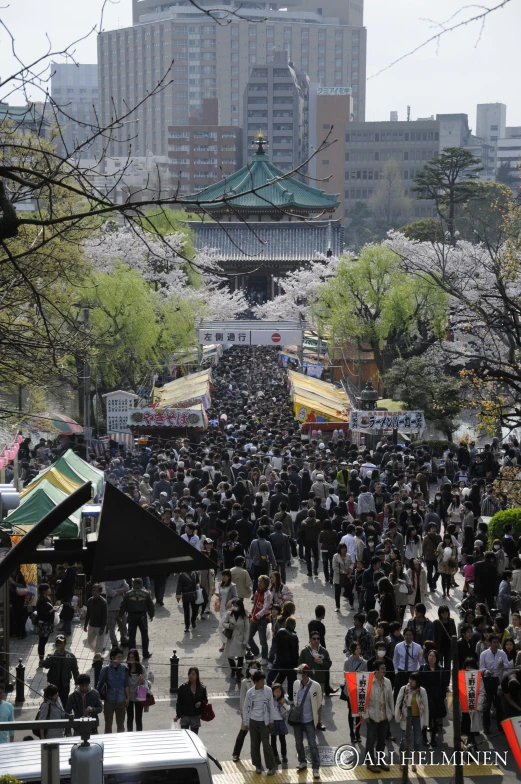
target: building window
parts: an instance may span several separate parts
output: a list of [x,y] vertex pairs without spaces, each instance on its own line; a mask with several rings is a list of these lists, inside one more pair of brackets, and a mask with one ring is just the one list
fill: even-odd
[[231,61],[233,62],[237,62],[239,61],[239,57],[238,53],[232,53],[231,56]]
[[249,57],[249,62],[253,64],[256,63],[256,55],[254,54],[250,54]]
[[239,44],[238,40],[232,40],[231,43],[231,48],[233,49],[237,49],[239,48]]
[[323,70],[319,70],[317,74],[318,78],[319,79],[323,80],[325,77],[325,73]]
[[232,113],[238,113],[238,106],[236,105],[232,105],[231,108]]
[[335,61],[335,67],[337,68],[341,68],[342,66],[342,58],[336,58]]
[[273,39],[274,37],[274,28],[272,27],[267,27],[266,30],[266,38],[269,39]]
[[321,41],[325,41],[326,39],[326,31],[324,30],[319,30],[318,35],[318,40]]
[[335,41],[338,42],[342,42],[343,38],[343,33],[337,31],[335,34]]
[[498,125],[491,125],[490,128],[491,131],[498,131]]
[[301,60],[301,66],[304,68],[308,67],[309,63],[309,61],[308,57],[302,57]]
[[302,40],[304,41],[304,40],[308,41],[309,39],[309,31],[307,30],[302,30],[301,35]]
[[257,43],[256,40],[250,40],[248,44],[249,51],[250,50],[251,50],[255,51],[257,47]]
[[323,57],[319,57],[318,60],[318,66],[325,66],[325,58]]
[[309,45],[307,44],[302,44],[301,47],[301,52],[304,53],[308,53],[309,51]]
[[326,49],[325,45],[319,45],[318,48],[318,53],[320,54],[324,54],[326,53]]
[[231,74],[234,75],[238,75],[239,71],[239,70],[238,66],[232,66],[231,69]]
[[250,38],[256,38],[257,34],[257,30],[256,26],[250,26],[248,29],[248,34]]

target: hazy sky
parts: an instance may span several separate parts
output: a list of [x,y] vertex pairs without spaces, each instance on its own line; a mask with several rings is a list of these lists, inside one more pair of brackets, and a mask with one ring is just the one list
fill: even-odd
[[[521,125],[521,94],[519,88],[518,48],[521,25],[521,0],[512,0],[504,9],[489,15],[479,41],[480,26],[474,24],[443,36],[437,46],[434,42],[381,75],[369,78],[381,69],[431,36],[435,31],[434,24],[446,21],[467,0],[365,0],[365,24],[368,29],[367,120],[388,119],[390,110],[398,110],[399,119],[406,119],[406,106],[411,105],[412,119],[438,113],[463,112],[469,114],[469,125],[475,129],[476,103],[498,102],[507,103],[507,125]],[[10,6],[0,9],[0,17],[15,37],[19,56],[27,63],[47,50],[46,32],[55,51],[83,35],[99,23],[102,0],[11,0]],[[104,20],[104,30],[131,25],[131,0],[107,3]],[[0,81],[15,70],[8,35],[0,27]],[[83,63],[96,62],[96,35],[92,35],[76,46],[77,59]],[[499,0],[487,0],[490,6],[498,5]],[[0,92],[0,99],[6,95],[4,87]]]

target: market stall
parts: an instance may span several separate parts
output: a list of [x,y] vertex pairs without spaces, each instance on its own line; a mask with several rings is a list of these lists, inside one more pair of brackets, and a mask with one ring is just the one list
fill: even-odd
[[200,403],[205,411],[211,406],[211,392],[212,388],[211,377],[211,369],[206,369],[195,373],[191,374],[167,383],[164,386],[155,388],[152,393],[152,407],[161,409],[170,408],[187,408]]
[[349,410],[350,406],[347,394],[341,389],[332,384],[292,371],[288,371],[288,379],[290,390],[290,396],[293,403],[295,417],[299,422],[316,426],[324,426],[331,425],[336,428],[349,429]]
[[[11,511],[1,525],[5,529],[36,524],[47,514],[66,498],[68,494],[57,487],[44,477],[38,484],[31,488],[26,488],[27,492],[21,500],[20,506],[15,510]],[[81,513],[79,512],[70,515],[68,519],[59,525],[53,534],[62,538],[75,538],[79,535]]]

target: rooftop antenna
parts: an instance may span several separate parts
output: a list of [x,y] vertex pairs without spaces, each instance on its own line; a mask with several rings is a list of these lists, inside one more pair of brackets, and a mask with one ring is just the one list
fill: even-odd
[[409,122],[411,118],[410,116],[411,114],[411,108],[409,104],[407,107],[407,121]]

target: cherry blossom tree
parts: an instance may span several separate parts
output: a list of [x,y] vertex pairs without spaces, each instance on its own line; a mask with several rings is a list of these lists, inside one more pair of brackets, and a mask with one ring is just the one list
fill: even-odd
[[[455,244],[412,241],[400,233],[389,233],[388,246],[398,255],[403,270],[420,280],[432,282],[449,297],[448,338],[429,350],[443,356],[446,364],[460,371],[462,375],[472,386],[474,402],[484,423],[492,429],[500,424],[512,428],[521,425],[521,242],[517,231],[511,230],[507,234],[507,240],[499,246],[459,241]],[[518,209],[514,209],[510,218],[512,230],[519,221]]]
[[302,315],[305,319],[310,317],[312,305],[317,301],[320,290],[326,281],[333,277],[339,264],[339,258],[334,256],[330,257],[320,256],[318,261],[289,273],[282,279],[281,284],[284,291],[272,300],[255,307],[254,312],[258,318],[272,320],[298,320]]

